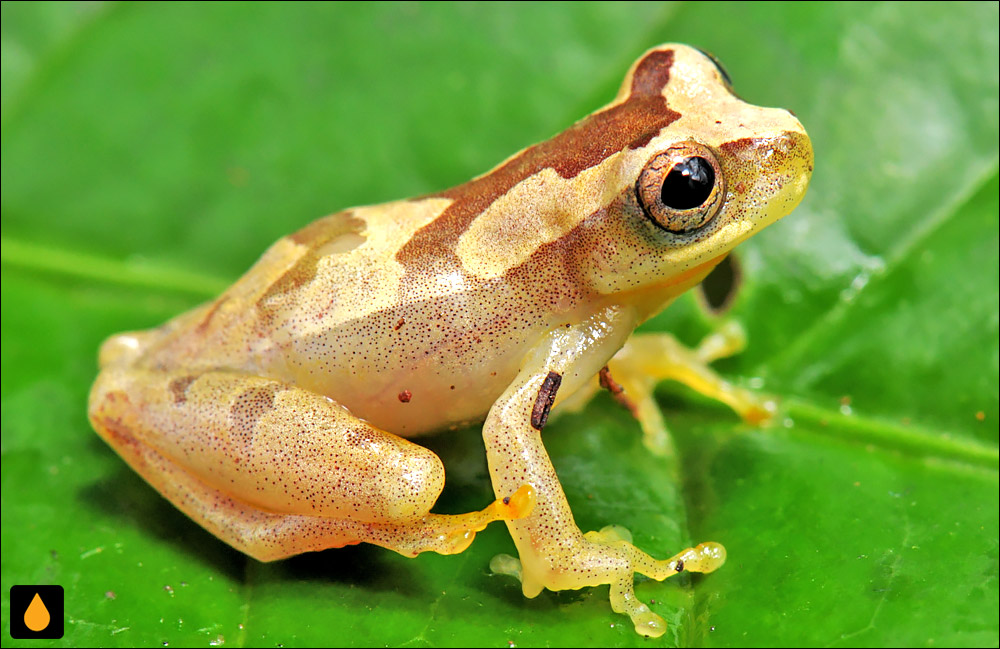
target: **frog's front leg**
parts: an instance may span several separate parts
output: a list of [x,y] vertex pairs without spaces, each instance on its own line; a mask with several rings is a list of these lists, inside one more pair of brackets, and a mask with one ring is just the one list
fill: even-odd
[[550,408],[560,390],[568,394],[595,375],[621,345],[636,323],[636,315],[628,308],[609,307],[587,321],[557,329],[526,358],[519,375],[493,407],[483,429],[494,492],[500,496],[525,483],[533,485],[538,499],[534,509],[526,518],[506,522],[520,554],[520,565],[493,564],[502,571],[519,574],[525,596],[534,597],[544,588],[556,591],[610,583],[612,609],[630,616],[638,632],[649,637],[663,635],[666,623],[634,597],[633,580],[637,572],[660,581],[685,569],[698,572],[712,572],[725,561],[725,551],[720,544],[708,543],[686,550],[666,560],[656,560],[632,545],[623,534],[613,529],[583,534],[576,525],[555,471],[540,438]]
[[411,557],[426,550],[447,554],[462,552],[489,522],[525,515],[534,504],[532,489],[521,485],[480,512],[451,516],[428,513],[444,485],[444,468],[433,452],[361,421],[331,399],[275,380],[229,371],[196,372],[144,370],[116,364],[111,357],[91,391],[90,418],[97,431],[145,480],[199,524],[234,547],[264,562],[304,552],[365,542],[380,545]]

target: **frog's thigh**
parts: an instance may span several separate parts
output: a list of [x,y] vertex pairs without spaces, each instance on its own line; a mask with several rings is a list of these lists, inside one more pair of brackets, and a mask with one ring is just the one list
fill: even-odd
[[442,516],[427,514],[443,487],[444,471],[439,459],[429,450],[370,426],[325,397],[269,379],[222,371],[197,374],[106,368],[91,392],[90,416],[97,430],[145,479],[192,518],[236,548],[264,561],[303,552],[362,542],[372,542],[411,555],[428,549],[446,553],[461,551],[487,522],[518,514],[526,505],[523,497],[510,505],[494,504],[482,512],[457,516]]

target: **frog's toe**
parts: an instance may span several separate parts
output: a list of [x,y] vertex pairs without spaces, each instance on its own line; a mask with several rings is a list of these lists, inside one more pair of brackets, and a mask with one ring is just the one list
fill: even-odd
[[489,566],[492,573],[499,575],[504,575],[514,577],[520,582],[522,579],[522,563],[516,558],[507,554],[497,554],[491,560]]
[[705,336],[699,343],[694,352],[697,358],[703,363],[710,363],[716,360],[733,356],[743,351],[747,346],[747,334],[745,329],[737,320],[728,320],[715,331]]
[[664,634],[666,630],[666,624],[662,617],[650,610],[648,606],[636,598],[634,593],[632,579],[628,578],[617,582],[611,585],[610,596],[611,607],[615,612],[628,615],[633,622],[636,632],[646,637],[658,637]]
[[459,554],[467,549],[475,538],[477,532],[466,528],[457,528],[444,531],[438,536],[433,545],[433,551],[444,555]]
[[436,540],[429,549],[442,554],[457,554],[463,552],[471,543],[478,532],[483,530],[489,523],[504,520],[517,520],[530,514],[535,505],[536,499],[535,489],[529,484],[524,484],[511,495],[495,501],[481,511],[457,515],[445,515],[429,514],[423,518],[427,522],[435,521],[439,528]]
[[632,542],[632,533],[626,528],[619,525],[610,525],[603,528],[599,531],[591,531],[584,534],[585,539],[594,543],[609,544],[619,541]]
[[777,402],[772,398],[747,392],[740,405],[745,406],[738,412],[744,421],[753,425],[764,426],[770,423],[773,419],[777,411]]
[[497,520],[515,520],[523,518],[529,515],[533,510],[537,500],[537,496],[535,488],[529,484],[524,484],[515,491],[512,495],[494,503],[494,505],[497,509]]
[[629,570],[620,573],[620,578],[612,582],[610,596],[613,610],[629,615],[635,627],[636,632],[647,637],[659,637],[666,631],[666,625],[663,619],[635,597],[633,587],[633,570],[659,581],[684,571],[707,573],[712,572],[725,563],[726,555],[724,547],[720,543],[710,542],[702,543],[695,547],[686,549],[666,560],[655,560],[628,543],[621,542],[618,547],[629,556]]
[[[686,550],[671,559],[678,564],[683,564],[682,568],[691,572],[709,573],[713,572],[725,563],[727,556],[724,546],[715,542],[707,542]],[[679,572],[682,567],[678,567]]]

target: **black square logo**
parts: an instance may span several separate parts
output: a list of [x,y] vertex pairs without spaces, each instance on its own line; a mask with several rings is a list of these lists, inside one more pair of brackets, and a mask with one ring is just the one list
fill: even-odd
[[64,633],[64,588],[58,585],[15,585],[10,588],[10,637],[17,639],[60,639]]

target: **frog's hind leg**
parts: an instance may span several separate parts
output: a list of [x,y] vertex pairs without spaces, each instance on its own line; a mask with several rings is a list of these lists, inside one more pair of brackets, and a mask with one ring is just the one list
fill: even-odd
[[102,372],[90,395],[90,418],[99,434],[148,482],[195,521],[232,546],[260,560],[269,561],[304,552],[368,542],[411,556],[427,550],[447,554],[462,552],[489,522],[527,516],[535,502],[531,487],[523,487],[477,512],[448,516],[428,513],[444,485],[444,470],[439,459],[431,451],[365,423],[328,398],[276,381],[233,372],[165,372],[109,367]]
[[614,398],[628,408],[639,421],[644,435],[644,444],[651,450],[661,455],[669,453],[670,439],[662,415],[654,396],[655,385],[664,380],[675,380],[708,397],[722,402],[730,407],[748,423],[759,424],[768,421],[773,415],[775,407],[773,400],[728,382],[711,369],[708,363],[740,352],[746,345],[746,336],[741,326],[733,321],[703,339],[697,348],[689,349],[667,333],[634,334],[602,371],[597,379],[583,389],[579,399],[594,395],[600,387],[609,390]]

